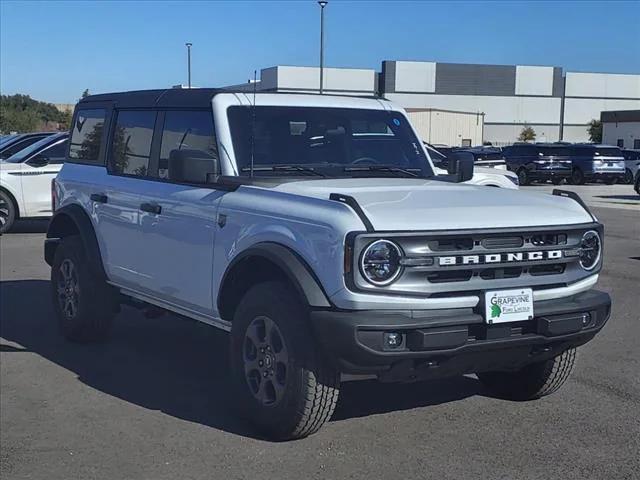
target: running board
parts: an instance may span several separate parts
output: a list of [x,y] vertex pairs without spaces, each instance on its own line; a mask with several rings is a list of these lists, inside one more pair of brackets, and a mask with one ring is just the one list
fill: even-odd
[[228,332],[231,330],[231,323],[222,319],[205,315],[201,313],[167,302],[146,295],[117,285],[110,282],[109,283],[120,290],[122,295],[135,299],[166,310],[179,315],[210,325]]

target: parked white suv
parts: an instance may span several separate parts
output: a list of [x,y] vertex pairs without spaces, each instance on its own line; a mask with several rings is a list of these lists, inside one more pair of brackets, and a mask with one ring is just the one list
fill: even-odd
[[0,233],[4,233],[10,229],[15,220],[19,218],[48,217],[52,215],[51,192],[51,182],[60,170],[64,161],[67,148],[67,133],[60,133],[48,136],[21,150],[4,160],[0,161]]
[[575,348],[589,341],[609,319],[611,301],[607,294],[593,289],[601,269],[603,228],[576,196],[565,192],[548,195],[459,184],[473,175],[473,159],[454,155],[451,176],[434,176],[431,162],[402,110],[385,100],[314,95],[267,94],[249,95],[209,89],[190,89],[96,95],[83,99],[76,108],[67,161],[54,183],[56,207],[43,252],[51,268],[53,300],[63,334],[73,341],[104,339],[120,302],[148,309],[173,312],[230,332],[230,374],[237,404],[269,437],[284,439],[303,437],[317,431],[331,416],[338,398],[341,374],[377,376],[381,381],[409,381],[475,372],[490,390],[507,398],[532,399],[554,392],[566,379],[574,364]]

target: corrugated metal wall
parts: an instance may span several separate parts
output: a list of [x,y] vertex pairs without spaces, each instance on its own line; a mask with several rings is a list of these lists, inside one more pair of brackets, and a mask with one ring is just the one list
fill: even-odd
[[482,139],[484,122],[482,114],[434,110],[416,110],[407,112],[408,117],[421,139],[432,144],[441,144],[453,146],[462,146],[465,141],[473,146],[482,145]]

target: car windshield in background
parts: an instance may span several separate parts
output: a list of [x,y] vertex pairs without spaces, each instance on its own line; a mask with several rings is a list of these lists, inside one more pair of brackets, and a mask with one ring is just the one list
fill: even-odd
[[30,156],[35,152],[36,152],[44,146],[48,145],[52,140],[52,136],[48,136],[43,138],[23,149],[14,154],[5,160],[8,163],[22,163]]
[[254,109],[250,107],[233,106],[227,109],[239,175],[249,175],[251,168],[251,158],[253,153],[254,175],[310,175],[334,177],[343,176],[386,176],[429,177],[433,175],[423,149],[405,117],[397,112],[372,110],[308,107],[291,107],[259,106]]

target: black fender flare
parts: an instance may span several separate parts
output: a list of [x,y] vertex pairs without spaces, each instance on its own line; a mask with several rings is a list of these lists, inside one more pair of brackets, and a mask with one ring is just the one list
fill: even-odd
[[56,249],[61,239],[77,232],[84,247],[91,272],[100,279],[106,280],[106,274],[103,266],[101,253],[93,225],[88,215],[81,206],[75,204],[71,204],[58,209],[53,216],[49,224],[46,236],[44,251],[45,260],[47,264],[52,265]]
[[297,291],[300,296],[309,306],[319,308],[328,308],[332,306],[320,282],[304,259],[291,249],[281,244],[273,242],[261,242],[238,254],[228,265],[223,275],[219,286],[217,302],[218,310],[222,312],[222,304],[224,300],[222,294],[226,282],[230,274],[238,264],[250,257],[260,257],[269,261],[279,268],[285,275]]

